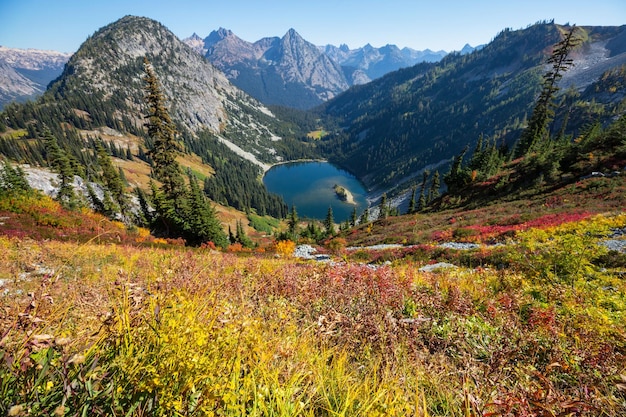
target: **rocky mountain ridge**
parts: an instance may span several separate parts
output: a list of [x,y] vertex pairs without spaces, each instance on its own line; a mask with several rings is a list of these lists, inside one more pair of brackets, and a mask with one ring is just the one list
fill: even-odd
[[[452,53],[437,63],[421,64],[388,74],[365,85],[352,88],[340,96],[325,103],[321,108],[339,129],[329,136],[327,148],[333,152],[332,161],[350,170],[371,189],[378,188],[387,192],[405,181],[411,182],[425,170],[446,172],[452,159],[466,148],[471,152],[480,137],[487,138],[500,146],[513,147],[526,125],[541,87],[542,77],[550,68],[546,63],[555,45],[571,27],[547,22],[542,22],[521,30],[505,29],[489,44],[470,54]],[[623,81],[619,81],[626,61],[626,26],[604,27],[578,27],[582,43],[571,55],[574,65],[561,80],[560,110],[553,127],[557,133],[562,127],[567,135],[577,137],[585,127],[597,123],[606,123],[623,113],[623,101],[626,94]]]
[[276,37],[263,38],[253,43],[243,40],[227,29],[221,28],[210,33],[201,45],[197,35],[183,40],[226,74],[232,83],[264,103],[281,105],[303,109],[309,108],[333,97],[346,90],[349,86],[340,67],[314,45],[306,41],[292,28],[282,38]]
[[[139,129],[143,126],[143,58],[147,57],[158,76],[172,116],[182,130],[195,134],[206,130],[233,148],[241,148],[239,153],[258,165],[265,166],[260,160],[265,158],[265,162],[276,162],[276,159],[268,161],[267,155],[272,153],[272,144],[281,139],[260,118],[270,119],[274,117],[268,109],[230,83],[224,74],[199,55],[158,22],[146,18],[127,16],[101,29],[91,36],[71,58],[59,80],[52,85],[48,94],[60,97],[75,96],[88,96],[92,99],[80,110],[89,114],[99,111],[98,106],[115,108],[116,119]],[[227,139],[226,136],[236,137],[238,142]]]
[[274,104],[303,109],[310,108],[336,96],[351,86],[365,83],[397,69],[414,65],[419,62],[436,62],[448,53],[444,51],[418,51],[408,48],[399,49],[396,45],[387,45],[378,49],[369,45],[352,50],[345,45],[338,47],[328,45],[321,47],[304,40],[294,29],[290,29],[283,37],[266,37],[254,42],[248,42],[238,37],[230,30],[222,28],[212,31],[204,40],[195,33],[183,41],[222,70],[233,83],[254,97],[267,104]]
[[[195,33],[183,41],[199,54],[206,57],[225,74],[232,83],[266,104],[276,104],[303,109],[318,105],[344,91],[352,85],[364,84],[389,72],[421,62],[436,62],[446,55],[446,51],[416,50],[389,45],[379,48],[369,45],[351,50],[345,44],[338,47],[332,45],[316,46],[307,42],[293,28],[282,37],[267,37],[252,43],[242,40],[229,30],[222,28],[212,32],[204,39]],[[72,54],[32,49],[25,50],[0,46],[0,108],[12,101],[22,101],[42,95],[49,83],[60,75]]]
[[374,47],[369,44],[359,48],[351,49],[345,44],[338,47],[332,45],[328,45],[319,48],[327,55],[341,66],[350,85],[355,85],[367,83],[388,73],[402,68],[409,67],[421,62],[436,62],[442,59],[448,53],[444,50],[434,51],[428,49],[420,51],[405,47],[401,49],[395,45],[389,44],[379,48]]
[[0,109],[11,101],[24,101],[42,94],[50,82],[61,74],[65,64],[72,54],[53,51],[10,48],[0,45]]

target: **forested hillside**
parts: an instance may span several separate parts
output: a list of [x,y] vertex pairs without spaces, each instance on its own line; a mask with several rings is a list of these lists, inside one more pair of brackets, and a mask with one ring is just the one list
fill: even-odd
[[[352,171],[371,188],[387,189],[411,177],[419,179],[423,169],[447,171],[451,160],[467,146],[472,150],[480,137],[500,147],[513,147],[526,126],[536,98],[540,92],[546,61],[555,45],[570,28],[550,23],[537,24],[519,31],[503,30],[489,45],[468,55],[450,54],[439,63],[419,65],[393,73],[366,85],[353,88],[325,104],[319,111],[327,118],[332,134],[328,136],[321,147],[329,158]],[[574,137],[592,121],[606,122],[623,112],[624,85],[615,81],[615,74],[621,74],[626,50],[622,41],[618,42],[626,27],[600,28],[580,28],[581,44],[575,52],[575,61],[600,47],[602,57],[610,58],[614,69],[574,86],[562,90],[560,113],[553,127]]]
[[[145,129],[146,105],[143,80],[144,74],[143,57],[149,58],[158,78],[181,145],[182,168],[194,170],[212,199],[242,210],[254,209],[280,218],[286,214],[286,207],[280,197],[269,194],[259,179],[264,166],[279,161],[304,157],[315,154],[314,149],[298,139],[300,134],[291,125],[279,121],[271,111],[230,84],[224,75],[199,56],[159,23],[143,18],[128,16],[101,29],[91,36],[71,58],[63,74],[38,101],[8,106],[2,114],[0,148],[5,156],[17,162],[46,166],[52,162],[44,139],[48,131],[69,159],[74,174],[101,182],[101,165],[94,144],[102,142],[132,183],[125,184],[128,191],[141,186],[147,192],[148,180],[145,176],[135,180],[136,172],[149,172],[152,162],[148,152],[154,144]],[[199,156],[200,162],[190,162]]]

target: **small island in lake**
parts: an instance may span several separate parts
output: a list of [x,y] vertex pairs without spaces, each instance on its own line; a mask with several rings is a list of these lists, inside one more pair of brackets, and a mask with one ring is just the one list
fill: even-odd
[[333,188],[339,199],[349,204],[356,204],[354,197],[350,191],[343,187],[337,184],[335,184]]

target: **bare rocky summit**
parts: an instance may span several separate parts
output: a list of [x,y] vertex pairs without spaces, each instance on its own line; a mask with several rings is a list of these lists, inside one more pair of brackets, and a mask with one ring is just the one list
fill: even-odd
[[[196,134],[202,131],[209,131],[219,140],[228,141],[231,148],[242,148],[240,154],[248,154],[253,162],[258,163],[259,154],[271,154],[272,144],[281,139],[261,119],[274,119],[273,114],[264,106],[230,83],[224,74],[158,22],[142,17],[127,16],[101,29],[91,36],[70,59],[62,76],[51,88],[50,95],[79,97],[87,95],[85,111],[91,116],[102,108],[114,108],[120,120],[131,118],[138,129],[143,125],[144,105],[143,58],[147,57],[154,69],[160,83],[172,117],[184,131]],[[89,98],[93,98],[93,105],[89,104]]]

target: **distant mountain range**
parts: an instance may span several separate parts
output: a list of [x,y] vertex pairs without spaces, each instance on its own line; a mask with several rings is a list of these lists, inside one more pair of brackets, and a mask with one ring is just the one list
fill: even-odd
[[52,51],[47,51],[32,49],[24,50],[0,46],[0,110],[6,104],[12,101],[24,101],[42,94],[46,89],[49,82],[58,77],[61,73],[65,64],[69,59],[71,54]]
[[[302,38],[295,30],[291,29],[282,37],[267,37],[252,43],[242,40],[229,30],[221,28],[203,39],[195,33],[183,41],[221,70],[232,83],[265,104],[279,105],[301,109],[308,109],[336,96],[351,86],[369,82],[390,72],[422,62],[436,62],[446,55],[446,51],[419,51],[409,48],[400,49],[393,45],[376,48],[368,44],[360,48],[350,50],[346,44],[338,47],[332,45],[316,46]],[[0,108],[12,101],[24,101],[42,94],[49,83],[60,75],[71,54],[49,51],[13,49],[0,46]],[[461,53],[470,53],[474,48],[466,45]]]
[[195,33],[184,41],[225,73],[230,80],[240,88],[264,103],[304,109],[318,105],[346,90],[351,86],[366,83],[387,73],[422,62],[436,62],[448,53],[444,51],[418,51],[408,48],[400,49],[393,44],[378,48],[367,45],[361,48],[351,50],[345,45],[338,47],[331,45],[319,47],[303,39],[294,29],[290,29],[282,38],[276,37],[264,38],[252,43],[242,40],[229,30],[221,28],[203,39]]
[[373,47],[369,44],[357,49],[350,49],[344,44],[338,47],[331,45],[327,45],[321,49],[330,57],[341,66],[350,85],[355,85],[367,83],[388,73],[402,68],[409,67],[421,62],[436,62],[442,59],[448,53],[442,50],[434,52],[429,49],[423,51],[419,51],[406,47],[401,49],[394,45],[388,45],[378,48]]

